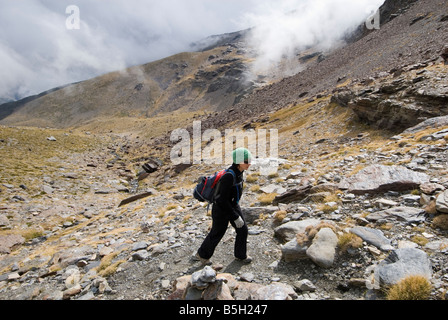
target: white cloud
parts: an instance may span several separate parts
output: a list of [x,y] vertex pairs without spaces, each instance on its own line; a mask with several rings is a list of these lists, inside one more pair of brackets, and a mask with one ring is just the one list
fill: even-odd
[[[295,45],[309,43],[317,37],[325,40],[332,39],[333,33],[351,14],[356,15],[365,8],[364,4],[383,2],[378,0],[337,0],[333,1],[315,0],[228,0],[224,1],[208,0],[105,0],[0,0],[0,97],[22,97],[41,92],[62,85],[87,79],[101,74],[152,61],[189,49],[190,43],[212,35],[236,31],[256,25],[264,25],[262,37],[255,35],[255,42],[257,49],[262,51],[267,59],[276,59],[280,53],[291,51]],[[77,5],[80,15],[80,30],[70,30],[66,29],[66,8],[70,5]],[[357,10],[348,7],[341,9],[338,5],[355,6]],[[293,9],[297,12],[288,15]],[[279,50],[271,51],[273,46]]]
[[254,65],[254,72],[262,73],[276,67],[281,58],[286,56],[292,58],[296,55],[298,51],[315,45],[321,50],[329,49],[338,43],[348,31],[352,31],[369,17],[373,8],[378,8],[385,0],[286,0],[278,2],[266,1],[262,4],[261,13],[247,15],[247,19],[255,26],[251,39],[251,44],[259,55]]

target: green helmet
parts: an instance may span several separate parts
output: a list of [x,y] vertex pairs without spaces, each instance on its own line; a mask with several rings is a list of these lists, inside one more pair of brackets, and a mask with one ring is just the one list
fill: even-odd
[[252,158],[252,156],[249,150],[245,148],[239,148],[235,150],[232,152],[233,163],[238,164],[248,161],[250,162]]

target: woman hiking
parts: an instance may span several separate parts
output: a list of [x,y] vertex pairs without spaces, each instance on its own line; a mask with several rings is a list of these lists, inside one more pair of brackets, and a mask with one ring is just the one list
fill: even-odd
[[208,264],[217,246],[221,241],[227,230],[229,222],[235,228],[236,234],[234,253],[236,260],[246,263],[252,263],[252,258],[247,255],[247,245],[248,229],[239,204],[243,188],[243,172],[250,167],[252,155],[249,150],[242,148],[238,148],[232,152],[233,164],[228,168],[235,174],[236,180],[232,173],[228,172],[220,178],[219,195],[213,204],[212,211],[212,228],[194,257],[192,258],[196,261],[200,261],[203,265]]

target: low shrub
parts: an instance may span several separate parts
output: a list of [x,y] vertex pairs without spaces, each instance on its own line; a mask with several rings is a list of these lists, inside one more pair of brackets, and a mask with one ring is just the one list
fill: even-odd
[[390,287],[387,291],[387,300],[426,300],[429,298],[432,288],[432,287],[429,281],[426,277],[418,275],[412,275],[414,276],[409,276],[403,279],[396,284]]

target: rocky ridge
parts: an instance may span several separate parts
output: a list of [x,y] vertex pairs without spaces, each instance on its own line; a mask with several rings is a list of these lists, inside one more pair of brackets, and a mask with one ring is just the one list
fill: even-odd
[[[311,68],[306,69],[293,76],[285,78],[249,95],[246,99],[234,106],[235,111],[241,119],[252,118],[256,115],[264,114],[290,106],[297,101],[313,99],[317,96],[331,96],[334,90],[345,86],[349,83],[363,83],[367,85],[373,79],[382,78],[386,75],[393,74],[396,80],[400,79],[399,72],[409,69],[421,64],[438,64],[442,59],[447,42],[448,28],[447,20],[448,10],[445,1],[411,1],[386,1],[383,7],[383,15],[386,19],[379,30],[375,30],[366,34],[357,41],[351,43],[327,55]],[[411,80],[426,76],[422,74],[406,80]],[[425,94],[416,93],[416,97],[424,98]],[[406,97],[411,100],[413,93]],[[390,107],[396,109],[397,103]],[[415,103],[421,108],[421,103]],[[383,106],[384,110],[390,106]],[[426,116],[420,112],[419,116]],[[425,112],[431,112],[430,108]]]

